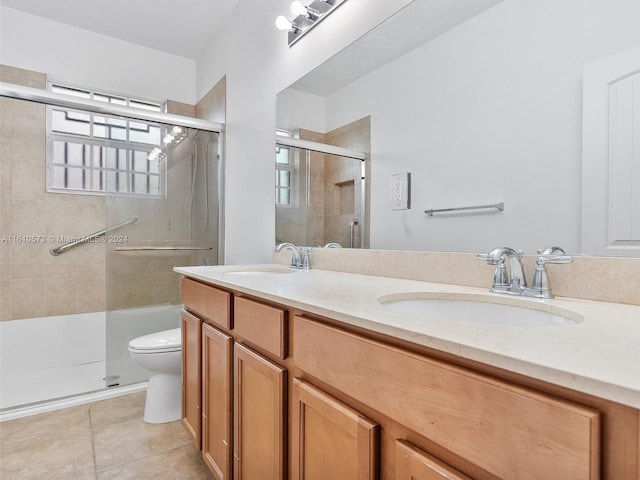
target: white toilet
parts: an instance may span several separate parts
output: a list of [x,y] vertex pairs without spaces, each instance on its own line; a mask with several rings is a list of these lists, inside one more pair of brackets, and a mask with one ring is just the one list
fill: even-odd
[[176,328],[138,337],[130,341],[128,349],[131,356],[140,366],[152,372],[148,382],[143,420],[148,423],[164,423],[179,420],[181,416],[181,328]]

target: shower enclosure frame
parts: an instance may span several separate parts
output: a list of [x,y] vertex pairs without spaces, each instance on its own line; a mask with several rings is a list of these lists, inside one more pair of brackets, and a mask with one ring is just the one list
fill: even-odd
[[137,120],[156,122],[162,124],[196,129],[219,134],[220,175],[218,176],[219,216],[220,220],[218,228],[218,264],[224,264],[224,248],[219,248],[224,245],[224,180],[225,167],[224,148],[224,125],[220,123],[174,114],[141,110],[135,108],[68,96],[35,88],[18,85],[0,81],[0,97],[4,97],[33,102],[54,106],[79,109],[91,113],[119,116]]
[[[213,258],[217,258],[217,264],[224,264],[224,181],[225,167],[224,144],[224,125],[219,123],[196,118],[162,112],[139,110],[131,107],[111,104],[74,97],[39,89],[4,82],[0,82],[0,97],[45,105],[79,110],[84,112],[149,122],[169,127],[176,126],[216,134],[217,138],[217,183],[215,187],[217,191],[217,252]],[[43,401],[43,405],[63,401],[67,396]],[[105,376],[105,392],[110,386]],[[88,391],[87,395],[99,394],[100,392]],[[39,403],[27,408],[40,408]],[[109,195],[105,191],[105,199]],[[10,415],[10,411],[3,414]],[[16,414],[22,417],[22,413]]]

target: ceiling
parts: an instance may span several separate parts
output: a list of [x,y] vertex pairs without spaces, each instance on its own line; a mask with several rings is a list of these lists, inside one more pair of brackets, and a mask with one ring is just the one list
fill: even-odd
[[66,0],[0,0],[0,5],[126,41],[184,57],[194,59],[200,52],[206,43],[224,23],[240,0],[182,0],[178,3],[174,0],[85,0],[78,1]]

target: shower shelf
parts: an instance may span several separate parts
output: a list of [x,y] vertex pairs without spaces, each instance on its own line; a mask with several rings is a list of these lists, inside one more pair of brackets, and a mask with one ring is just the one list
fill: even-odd
[[113,250],[116,252],[127,255],[146,255],[150,256],[165,255],[188,255],[197,251],[210,251],[214,249],[211,247],[201,247],[187,246],[183,247],[177,246],[133,246],[131,247],[118,247]]

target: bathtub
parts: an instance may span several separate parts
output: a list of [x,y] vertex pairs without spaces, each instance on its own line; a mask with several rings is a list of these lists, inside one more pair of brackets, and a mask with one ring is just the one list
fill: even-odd
[[180,327],[180,305],[161,305],[123,310],[15,320],[0,322],[0,421],[118,395],[144,389],[148,378],[148,372],[140,367],[130,358],[127,348],[131,339],[151,332]]

